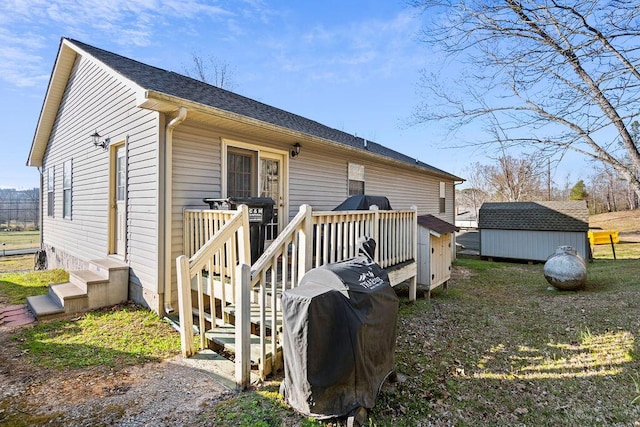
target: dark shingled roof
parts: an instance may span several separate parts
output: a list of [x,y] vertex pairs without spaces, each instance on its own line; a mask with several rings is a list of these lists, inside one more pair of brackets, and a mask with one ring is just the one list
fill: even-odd
[[451,233],[459,230],[459,228],[454,225],[434,216],[430,214],[425,215],[421,215],[417,217],[418,225],[423,226],[440,234]]
[[535,202],[484,203],[479,210],[478,229],[526,230],[549,231],[567,231],[588,232],[589,226],[588,208],[585,201],[543,201]]
[[94,47],[73,39],[65,39],[82,49],[120,74],[145,89],[151,90],[241,115],[285,128],[332,141],[426,169],[433,173],[455,180],[461,180],[461,178],[376,143],[321,124],[317,122],[211,85],[174,72],[155,67]]

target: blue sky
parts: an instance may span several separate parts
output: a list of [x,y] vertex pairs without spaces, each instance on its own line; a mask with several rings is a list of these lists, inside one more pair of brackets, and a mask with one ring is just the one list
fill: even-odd
[[182,73],[191,66],[193,52],[205,59],[213,57],[229,65],[235,85],[233,90],[243,95],[382,144],[462,177],[468,164],[475,161],[488,162],[479,151],[445,148],[456,144],[437,123],[415,127],[406,125],[420,98],[417,87],[420,68],[437,69],[444,61],[438,54],[427,50],[416,38],[421,26],[420,17],[402,1],[345,0],[301,1],[272,1],[250,0],[220,1],[192,0],[6,0],[0,3],[0,100],[3,134],[0,161],[0,188],[25,188],[38,186],[38,170],[25,166],[49,78],[62,35],[162,68]]

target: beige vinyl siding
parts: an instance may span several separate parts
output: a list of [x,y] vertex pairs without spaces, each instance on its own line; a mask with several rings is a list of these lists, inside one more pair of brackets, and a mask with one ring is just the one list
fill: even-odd
[[289,185],[290,217],[294,216],[298,211],[301,204],[310,204],[314,209],[323,210],[331,210],[347,197],[348,190],[347,171],[347,162],[344,155],[336,152],[332,155],[330,150],[303,146],[301,154],[289,162]]
[[[108,229],[110,153],[92,145],[90,135],[97,130],[103,137],[110,137],[112,145],[128,140],[128,212],[127,256],[131,269],[131,282],[157,292],[157,191],[158,173],[156,163],[156,143],[158,139],[158,114],[135,107],[135,92],[106,72],[100,66],[85,58],[78,57],[71,73],[50,137],[43,163],[43,169],[55,166],[55,217],[43,217],[43,242],[55,249],[81,261],[103,258],[108,255],[109,240]],[[69,159],[73,160],[72,219],[62,219],[63,192],[62,187],[62,164]]]
[[[172,224],[172,241],[171,260],[174,260],[183,253],[183,209],[188,207],[204,209],[209,207],[201,200],[206,197],[217,198],[221,197],[221,140],[219,135],[202,126],[186,122],[176,127],[173,136],[173,158],[172,195],[173,199]],[[173,305],[177,304],[177,292],[175,262],[171,262],[171,269],[173,292]]]
[[[417,205],[419,214],[431,214],[449,222],[454,223],[454,183],[439,177],[431,175],[419,169],[387,162],[374,162],[357,153],[333,148],[314,148],[303,145],[301,155],[290,161],[290,217],[296,214],[301,204],[307,203],[318,210],[331,210],[348,197],[348,163],[355,163],[365,166],[365,194],[387,196],[393,209],[407,209],[413,205]],[[440,182],[445,182],[446,200],[446,210],[444,214],[439,213]]]

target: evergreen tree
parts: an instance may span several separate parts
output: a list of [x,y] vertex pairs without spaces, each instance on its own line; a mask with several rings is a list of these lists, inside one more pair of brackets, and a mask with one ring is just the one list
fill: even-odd
[[572,188],[570,191],[570,200],[583,200],[587,199],[588,195],[585,184],[584,184],[583,180],[579,180]]

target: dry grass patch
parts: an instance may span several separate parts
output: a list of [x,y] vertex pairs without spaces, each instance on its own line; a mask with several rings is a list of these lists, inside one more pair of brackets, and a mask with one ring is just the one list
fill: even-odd
[[635,210],[605,213],[590,216],[589,221],[590,228],[613,229],[623,232],[633,231],[640,232],[640,209]]

